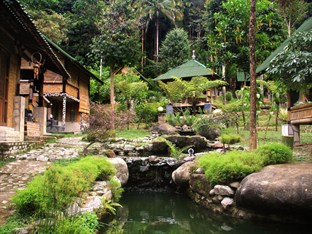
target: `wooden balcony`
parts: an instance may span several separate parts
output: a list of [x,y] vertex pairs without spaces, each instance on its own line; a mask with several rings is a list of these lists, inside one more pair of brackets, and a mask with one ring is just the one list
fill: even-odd
[[291,108],[289,112],[289,119],[290,123],[295,125],[308,124],[312,124],[312,103],[307,103],[305,104],[304,104],[292,107]]

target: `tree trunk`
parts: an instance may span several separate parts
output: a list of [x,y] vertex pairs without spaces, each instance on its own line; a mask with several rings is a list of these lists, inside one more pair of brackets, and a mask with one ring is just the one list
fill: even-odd
[[257,148],[257,138],[256,119],[256,74],[255,41],[255,36],[256,14],[256,0],[251,0],[250,11],[249,37],[250,57],[250,149],[252,150]]
[[156,60],[154,61],[159,62],[159,13],[157,10],[156,17],[156,56],[155,54],[156,58],[155,58]]
[[144,33],[145,29],[142,25],[141,34],[141,53],[142,51],[141,60],[141,72],[143,72],[144,62],[144,35],[145,37]]
[[110,67],[110,96],[111,112],[111,121],[112,119],[111,127],[114,131],[115,128],[115,119],[114,104],[115,102],[114,98],[115,100],[114,89],[114,72],[112,64]]
[[[224,86],[222,86],[222,91],[223,101],[223,105],[227,104],[226,103],[226,87]],[[225,81],[226,66],[225,64],[222,64],[222,80]]]
[[291,35],[291,22],[290,18],[287,22],[288,36],[289,38]]

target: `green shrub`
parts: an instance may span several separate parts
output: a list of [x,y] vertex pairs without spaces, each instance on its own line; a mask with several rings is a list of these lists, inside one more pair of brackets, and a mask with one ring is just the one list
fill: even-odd
[[229,183],[235,181],[240,181],[246,176],[252,173],[261,169],[262,167],[262,162],[261,157],[253,153],[247,152],[236,151],[232,151],[225,154],[217,153],[213,153],[207,154],[199,158],[198,159],[199,166],[203,169],[210,183],[214,185],[217,184],[224,184]]
[[54,211],[64,211],[74,200],[78,196],[80,192],[87,191],[93,182],[97,179],[103,180],[108,179],[115,174],[115,169],[113,165],[104,158],[94,157],[87,157],[67,166],[54,165],[50,168],[42,175],[37,176],[28,184],[26,190],[18,191],[12,200],[16,205],[17,211],[24,215],[31,215],[35,213],[39,213],[43,214],[50,213]]
[[292,151],[290,148],[283,144],[277,143],[269,143],[259,147],[256,151],[256,153],[262,157],[263,163],[264,165],[277,164],[282,163],[286,163],[292,160]]
[[[69,218],[65,218],[57,221],[53,228],[54,228],[53,233],[58,234],[70,233],[81,234],[94,234],[99,224],[96,214],[92,213],[87,213],[79,216]],[[49,229],[52,227],[48,227]]]
[[236,134],[222,134],[220,138],[220,141],[224,144],[233,144],[237,143],[241,141],[241,139],[240,135]]
[[222,121],[218,121],[220,120],[218,118],[214,118],[215,115],[211,115],[207,116],[208,115],[204,115],[197,118],[197,119],[192,126],[193,129],[195,130],[196,134],[203,136],[210,140],[213,140],[217,138],[220,134],[220,130],[223,126]]
[[226,96],[225,94],[226,97],[226,101],[232,101],[233,100],[233,96],[232,92],[228,92],[230,91],[226,92]]
[[0,225],[0,233],[3,234],[9,234],[16,233],[16,229],[25,226],[24,221],[18,214],[13,214],[13,215],[9,217],[6,223],[2,225]]
[[143,103],[136,106],[135,109],[136,115],[138,119],[137,121],[140,123],[144,122],[142,123],[150,124],[153,122],[157,121],[158,113],[158,107],[161,106],[160,103],[156,102],[157,103]]
[[123,188],[121,186],[119,181],[114,178],[111,178],[109,182],[110,182],[109,185],[110,183],[110,188],[113,194],[113,200],[115,201],[119,201],[121,197],[123,192]]

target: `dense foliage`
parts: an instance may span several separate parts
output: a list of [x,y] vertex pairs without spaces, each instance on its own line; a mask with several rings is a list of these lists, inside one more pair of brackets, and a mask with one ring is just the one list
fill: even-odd
[[311,87],[311,82],[312,70],[310,66],[312,63],[312,31],[307,32],[299,32],[294,35],[290,40],[288,45],[282,52],[277,55],[271,63],[268,69],[269,73],[276,75],[275,78],[278,82],[281,82],[286,85],[289,89],[296,90],[305,90]]
[[17,193],[13,200],[19,213],[30,215],[36,213],[47,213],[58,210],[65,211],[68,207],[81,192],[87,191],[96,179],[105,180],[111,178],[115,173],[115,169],[112,164],[108,162],[105,158],[93,157],[87,157],[65,167],[57,165],[53,166],[42,175],[36,176],[33,181],[30,182],[25,190],[19,191]]
[[[120,198],[122,190],[119,182],[114,179],[116,172],[115,168],[105,157],[93,157],[89,156],[65,165],[58,163],[52,166],[41,175],[37,175],[27,186],[24,190],[17,191],[17,194],[14,196],[13,201],[17,210],[17,214],[22,218],[17,218],[16,221],[19,221],[18,226],[21,226],[23,219],[27,220],[36,219],[38,233],[90,233],[95,233],[99,224],[97,215],[94,213],[78,214],[72,215],[68,209],[70,205],[91,188],[92,184],[97,180],[108,181],[113,195],[113,200],[117,201]],[[102,200],[104,209],[96,212],[108,212],[106,204],[110,204],[110,209],[115,203],[110,201]],[[12,221],[11,225],[15,225]]]
[[229,183],[235,181],[240,181],[246,176],[261,169],[263,166],[268,165],[288,162],[292,160],[292,151],[287,146],[280,144],[272,143],[261,146],[258,150],[251,152],[231,151],[225,154],[219,153],[210,153],[202,156],[198,158],[199,166],[203,168],[208,179],[210,183],[215,184],[220,184]]
[[163,69],[165,72],[180,65],[186,61],[190,59],[190,44],[188,38],[187,32],[182,29],[173,29],[167,34],[165,39],[162,44],[160,50],[160,58],[162,59],[162,63]]
[[200,166],[204,169],[206,175],[210,183],[214,184],[214,185],[219,183],[224,184],[229,183],[235,181],[240,181],[246,176],[252,173],[261,169],[262,165],[261,158],[254,154],[247,152],[234,151],[230,151],[228,154],[213,153],[200,157],[198,161]]

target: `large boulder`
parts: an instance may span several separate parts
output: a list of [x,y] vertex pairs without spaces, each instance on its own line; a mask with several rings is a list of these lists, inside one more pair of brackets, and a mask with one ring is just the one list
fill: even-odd
[[129,177],[129,173],[127,163],[121,158],[115,157],[117,158],[108,158],[107,160],[112,163],[115,167],[117,171],[116,176],[119,180],[121,184],[121,185],[125,185],[127,182]]
[[193,161],[189,162],[187,162],[183,164],[175,170],[172,174],[172,179],[175,184],[180,187],[187,186],[189,185],[190,177],[190,172],[191,168],[195,165],[195,162]]
[[312,163],[295,163],[293,164],[289,164],[273,165],[263,168],[260,172],[254,173],[244,178],[235,195],[235,200],[238,207],[266,214],[275,214],[290,215],[298,217],[298,216],[306,218],[312,218]]
[[173,126],[167,123],[163,122],[161,123],[156,123],[152,125],[151,130],[152,132],[156,132],[161,135],[173,135],[178,133],[178,130]]

